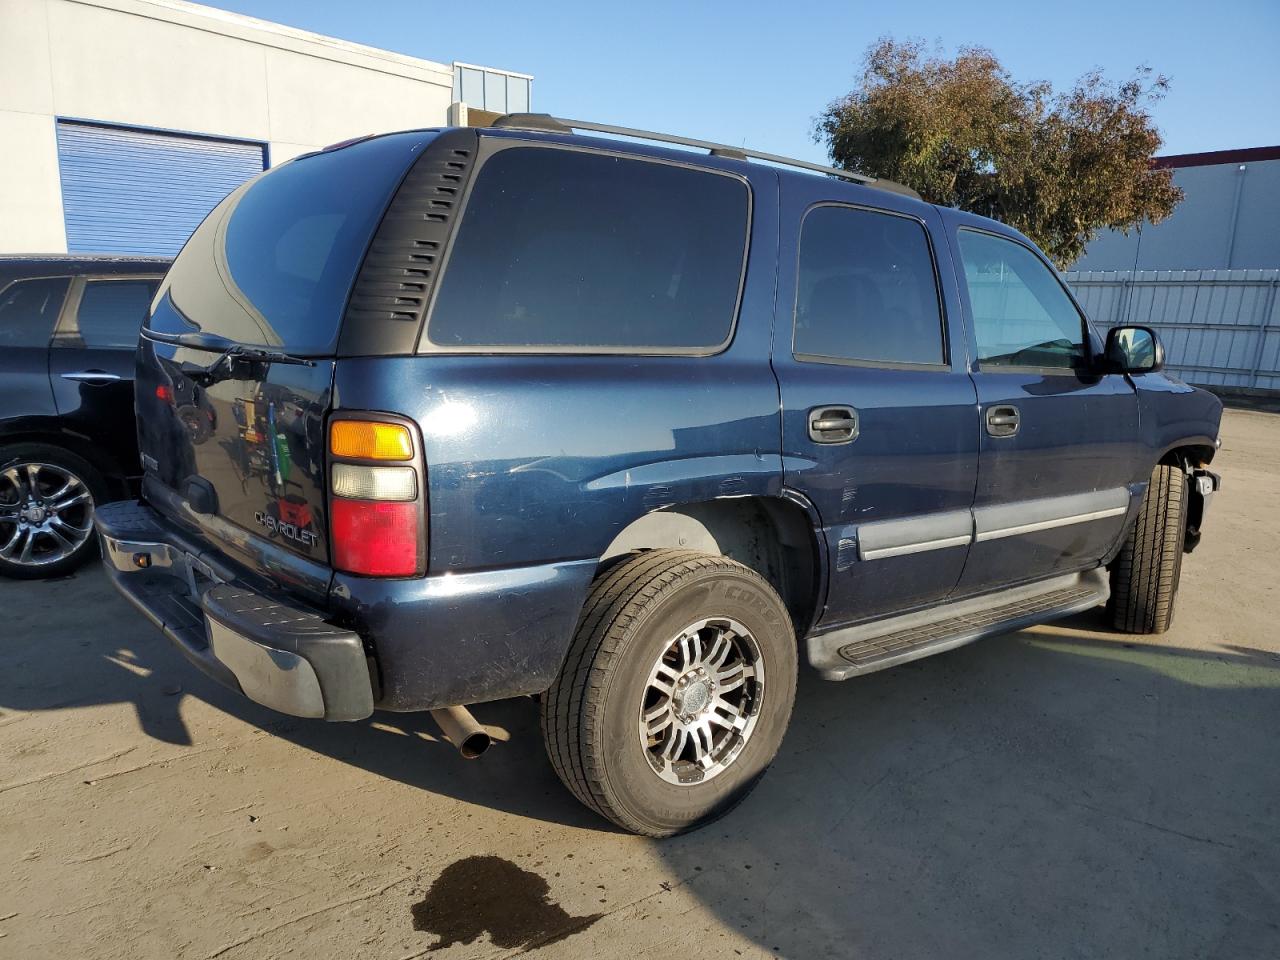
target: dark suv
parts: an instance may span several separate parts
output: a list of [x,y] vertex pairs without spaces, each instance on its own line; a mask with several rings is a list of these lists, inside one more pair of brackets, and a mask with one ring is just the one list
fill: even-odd
[[[1150,329],[1129,327],[1099,338],[1047,260],[1019,233],[993,220],[926,204],[904,187],[847,173],[748,162],[781,158],[690,140],[677,150],[572,132],[638,133],[522,115],[488,129],[425,130],[373,137],[292,160],[237,189],[197,230],[166,277],[141,342],[136,389],[145,473],[141,502],[103,508],[96,519],[115,584],[201,668],[256,701],[297,716],[353,721],[378,710],[435,712],[450,739],[472,754],[486,742],[464,705],[538,694],[547,749],[558,775],[583,802],[627,829],[660,837],[727,810],[754,784],[777,752],[793,706],[800,649],[820,675],[838,681],[1107,602],[1118,629],[1158,633],[1169,625],[1182,552],[1194,544],[1214,477],[1220,401],[1161,373],[1161,347]],[[213,411],[205,434],[184,427],[179,397]]]
[[140,327],[169,259],[91,256],[0,256],[0,574],[26,578],[65,574],[93,554],[92,517],[94,505],[133,494],[140,474],[133,409],[134,355]]

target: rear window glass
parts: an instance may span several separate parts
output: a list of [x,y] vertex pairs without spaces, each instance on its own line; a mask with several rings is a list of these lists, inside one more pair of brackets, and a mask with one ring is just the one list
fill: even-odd
[[747,185],[735,178],[664,163],[545,148],[508,148],[493,155],[481,169],[469,199],[428,326],[429,340],[437,346],[469,348],[651,350],[662,351],[705,350],[721,346],[730,336],[743,269],[749,213]]
[[943,364],[945,358],[941,314],[932,258],[924,226],[913,218],[835,205],[811,209],[802,223],[794,346],[797,356],[869,363]]
[[197,229],[170,270],[164,285],[181,318],[166,310],[152,318],[153,329],[177,333],[197,329],[243,343],[287,348],[296,353],[327,354],[334,350],[347,297],[371,237],[405,171],[434,134],[415,132],[373,138],[342,148],[305,157],[272,170],[232,193]]
[[159,280],[132,279],[128,280],[91,280],[86,282],[76,317],[75,334],[69,337],[60,337],[58,343],[62,346],[78,346],[90,348],[133,348],[137,343],[139,330]]

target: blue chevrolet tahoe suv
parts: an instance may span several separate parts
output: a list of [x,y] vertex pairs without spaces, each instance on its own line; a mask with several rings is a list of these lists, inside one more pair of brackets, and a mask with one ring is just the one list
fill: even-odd
[[[672,148],[574,132],[629,132],[520,114],[492,128],[423,130],[365,138],[286,162],[235,190],[194,233],[159,289],[139,346],[136,393],[144,474],[142,500],[100,508],[96,521],[114,584],[198,666],[255,701],[296,716],[355,721],[380,710],[434,712],[451,741],[474,755],[486,742],[466,705],[536,695],[551,764],[577,798],[627,830],[670,836],[726,811],[751,788],[777,753],[792,709],[801,652],[822,677],[839,681],[1104,603],[1117,629],[1158,634],[1169,626],[1183,552],[1194,546],[1216,477],[1205,469],[1217,447],[1220,401],[1161,372],[1162,348],[1149,328],[1127,327],[1100,338],[1044,256],[1016,230],[979,216],[927,204],[896,183],[749,160],[747,152],[690,140]],[[198,432],[178,412],[194,403],[211,412]]]

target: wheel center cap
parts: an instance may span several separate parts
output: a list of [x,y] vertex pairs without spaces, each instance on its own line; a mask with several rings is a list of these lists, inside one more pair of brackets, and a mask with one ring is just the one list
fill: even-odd
[[687,688],[682,699],[683,712],[687,714],[695,714],[704,708],[710,700],[709,684],[705,681],[698,681]]
[[677,694],[675,700],[676,711],[682,718],[692,718],[705,709],[711,701],[714,686],[713,681],[700,667],[682,677],[677,684]]
[[33,502],[29,502],[20,513],[21,518],[30,524],[35,525],[42,524],[46,518],[46,511],[44,507]]

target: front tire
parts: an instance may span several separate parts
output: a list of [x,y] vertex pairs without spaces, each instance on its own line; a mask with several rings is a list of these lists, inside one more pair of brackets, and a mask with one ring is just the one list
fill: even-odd
[[757,572],[724,557],[686,551],[658,550],[636,554],[612,566],[594,582],[560,676],[541,700],[542,727],[550,760],[562,781],[583,803],[626,830],[653,837],[671,836],[715,819],[741,801],[760,779],[778,751],[794,704],[798,657],[789,613],[772,587]]
[[1113,565],[1111,572],[1111,611],[1114,629],[1139,634],[1158,634],[1167,631],[1171,625],[1179,582],[1187,523],[1187,480],[1185,472],[1177,466],[1158,465],[1153,472],[1135,523]]

